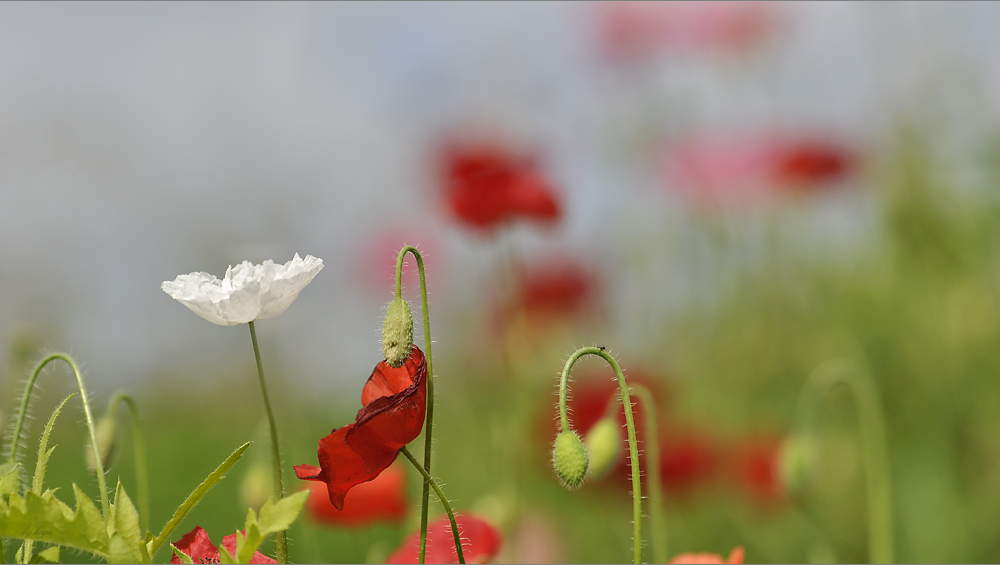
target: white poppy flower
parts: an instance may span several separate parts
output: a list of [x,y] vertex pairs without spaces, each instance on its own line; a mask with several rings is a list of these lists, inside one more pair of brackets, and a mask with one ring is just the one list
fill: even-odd
[[258,265],[245,261],[235,267],[230,266],[223,280],[205,272],[197,272],[179,276],[173,281],[162,282],[161,289],[203,318],[216,324],[229,326],[277,316],[286,310],[302,290],[324,266],[321,259],[308,255],[303,259],[296,253],[293,259],[283,265],[277,265],[269,259]]

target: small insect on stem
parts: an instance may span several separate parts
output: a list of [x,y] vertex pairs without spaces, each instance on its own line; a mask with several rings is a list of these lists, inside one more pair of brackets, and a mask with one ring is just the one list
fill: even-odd
[[604,351],[606,350],[606,346],[602,345],[597,345],[598,349],[602,351]]

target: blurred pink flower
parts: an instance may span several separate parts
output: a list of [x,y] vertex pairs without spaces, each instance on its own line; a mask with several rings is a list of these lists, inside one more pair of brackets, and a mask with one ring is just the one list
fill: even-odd
[[843,143],[824,137],[795,137],[766,134],[741,137],[701,136],[671,144],[666,148],[663,166],[669,184],[678,191],[696,201],[714,204],[740,204],[768,199],[780,194],[817,191],[829,187],[853,174],[858,169],[858,158],[855,152]]
[[745,553],[742,546],[738,546],[732,549],[728,557],[724,561],[721,555],[710,553],[685,553],[679,554],[669,561],[670,564],[740,564],[744,563]]
[[651,58],[662,52],[703,52],[710,51],[743,52],[764,44],[776,31],[780,22],[775,6],[770,2],[734,1],[712,2],[659,2],[621,1],[617,2],[602,2],[596,6],[596,40],[601,51],[608,60],[621,63],[640,62]]

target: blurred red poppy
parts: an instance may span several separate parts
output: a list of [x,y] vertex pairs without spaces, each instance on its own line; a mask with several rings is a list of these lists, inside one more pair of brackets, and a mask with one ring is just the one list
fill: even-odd
[[755,500],[762,503],[772,503],[784,500],[786,492],[782,483],[780,465],[780,453],[781,445],[779,441],[771,439],[761,439],[749,442],[737,448],[735,452],[733,469],[737,483]]
[[596,38],[599,49],[609,61],[619,63],[634,63],[648,60],[663,52],[676,52],[685,53],[715,51],[744,53],[764,44],[778,30],[780,19],[774,5],[762,2],[659,2],[618,1],[599,3],[596,8]]
[[559,219],[561,211],[553,185],[545,178],[531,161],[498,146],[489,144],[471,145],[461,145],[453,144],[444,149],[441,175],[446,204],[457,219],[471,227],[489,230],[514,219],[528,219],[550,224]]
[[[446,258],[442,252],[439,232],[433,224],[404,223],[394,218],[391,224],[382,227],[368,239],[358,246],[354,256],[354,267],[351,271],[364,291],[381,301],[385,299],[394,289],[396,262],[399,250],[405,245],[416,245],[425,259],[433,257],[434,269],[425,274],[435,290],[440,291],[447,278],[439,275],[447,271]],[[405,289],[419,289],[419,276],[415,260],[408,256],[403,266],[402,275],[402,283]]]
[[857,155],[844,144],[824,138],[786,137],[772,134],[746,137],[703,136],[672,144],[667,149],[664,167],[670,185],[694,200],[719,204],[740,204],[784,193],[814,191],[828,187],[847,178],[858,169]]
[[740,546],[733,548],[728,557],[724,561],[721,555],[710,553],[683,553],[678,555],[671,559],[669,563],[674,564],[740,564],[744,563],[745,555],[744,549]]
[[[492,561],[499,551],[502,541],[502,536],[499,530],[482,519],[469,515],[456,514],[456,521],[462,543],[463,555],[466,563],[486,563]],[[429,524],[428,529],[425,559],[425,563],[458,563],[458,559],[451,524],[447,516],[443,516]],[[420,536],[418,531],[407,538],[396,552],[387,559],[386,563],[411,564],[418,563]]]
[[318,458],[321,467],[309,465],[296,465],[295,470],[298,479],[326,482],[330,501],[338,510],[343,510],[345,496],[352,487],[374,479],[395,460],[399,450],[417,437],[422,430],[426,407],[426,360],[419,348],[413,345],[411,354],[398,369],[383,361],[378,364],[362,390],[362,409],[358,411],[355,423],[337,429],[319,441]]
[[597,284],[595,276],[576,263],[563,260],[555,260],[526,270],[521,282],[521,306],[532,321],[542,321],[549,318],[563,318],[572,317],[584,310],[596,293]]
[[[220,550],[212,543],[206,531],[200,526],[196,526],[192,531],[184,535],[174,546],[182,552],[190,556],[193,563],[220,563]],[[235,558],[237,544],[236,533],[223,537],[222,546]],[[276,560],[270,558],[259,552],[254,552],[249,561],[252,564],[277,564]],[[178,564],[181,562],[176,555],[172,555],[171,564]]]
[[405,472],[397,465],[392,465],[372,480],[356,486],[345,496],[343,510],[338,510],[332,505],[326,486],[318,482],[310,482],[307,487],[311,491],[307,503],[309,515],[314,521],[343,526],[363,526],[375,522],[398,522],[405,517],[407,509],[405,493]]
[[675,494],[687,494],[714,477],[718,467],[718,454],[713,442],[702,434],[691,431],[683,431],[679,433],[667,434],[661,432],[660,445],[660,478],[665,490]]

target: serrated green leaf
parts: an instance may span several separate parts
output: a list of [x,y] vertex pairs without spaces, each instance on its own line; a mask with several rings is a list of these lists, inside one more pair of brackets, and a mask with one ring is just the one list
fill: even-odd
[[152,557],[167,539],[172,532],[186,515],[205,495],[216,484],[224,477],[226,473],[243,455],[252,442],[247,442],[237,449],[200,484],[178,508],[158,536],[149,542],[147,547],[149,556]]
[[309,495],[309,491],[302,491],[293,495],[288,496],[275,503],[273,498],[269,498],[260,511],[259,516],[254,513],[253,509],[249,509],[245,525],[245,537],[237,533],[237,544],[236,557],[239,563],[247,563],[267,535],[288,529],[298,517]]
[[230,564],[235,564],[238,562],[224,547],[220,546],[219,549],[219,553],[220,563],[229,565]]
[[45,427],[40,440],[37,459],[34,476],[32,482],[32,491],[36,494],[41,495],[44,477],[49,457],[54,449],[47,448],[50,435],[56,419],[65,405],[77,393],[72,393],[65,398],[53,411],[48,420]]
[[108,525],[110,559],[111,563],[146,563],[150,561],[141,535],[138,514],[120,481],[116,489],[115,502],[112,507]]
[[107,560],[109,556],[109,541],[105,524],[100,512],[89,498],[74,484],[73,488],[77,509],[72,509],[55,497],[55,491],[47,490],[40,495],[28,490],[23,497],[13,492],[6,501],[0,499],[0,537],[39,541],[73,548],[88,552]]
[[16,462],[7,462],[0,466],[0,498],[6,497],[8,494],[20,492],[21,476],[22,467],[20,463]]
[[174,554],[182,564],[186,564],[193,565],[193,561],[189,555],[183,552],[171,543],[170,546],[171,549]]

